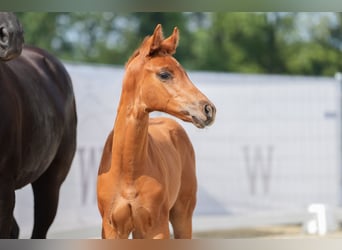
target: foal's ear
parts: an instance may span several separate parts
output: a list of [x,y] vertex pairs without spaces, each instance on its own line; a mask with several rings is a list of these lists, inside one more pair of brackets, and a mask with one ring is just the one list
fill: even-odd
[[160,48],[160,46],[164,38],[162,30],[162,28],[161,24],[158,24],[155,29],[151,38],[152,38],[152,42],[150,46],[150,53],[152,53]]
[[171,55],[175,53],[178,45],[179,37],[179,32],[177,27],[175,27],[173,31],[172,35],[167,38],[162,42],[161,46],[167,53]]
[[153,33],[150,37],[147,37],[143,43],[140,49],[140,54],[144,56],[148,56],[152,54],[156,51],[160,49],[161,44],[164,38],[161,24],[158,24],[155,29]]

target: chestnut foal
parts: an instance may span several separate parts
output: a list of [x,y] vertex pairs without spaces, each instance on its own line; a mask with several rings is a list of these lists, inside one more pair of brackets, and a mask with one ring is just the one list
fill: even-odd
[[174,120],[167,118],[149,118],[149,113],[153,111],[162,111],[177,117],[187,122],[192,122],[197,128],[202,128],[213,123],[216,111],[215,106],[192,84],[182,66],[171,56],[175,53],[179,37],[178,29],[174,28],[173,34],[167,38],[163,37],[161,25],[157,25],[152,36],[145,38],[142,44],[127,62],[120,101],[113,131],[109,134],[104,149],[99,169],[97,189],[98,205],[102,218],[102,238],[127,239],[131,232],[134,238],[152,238],[157,239],[170,238],[169,221],[173,225],[174,238],[192,238],[192,216],[196,201],[197,186],[195,168],[195,157],[192,145],[184,129]]

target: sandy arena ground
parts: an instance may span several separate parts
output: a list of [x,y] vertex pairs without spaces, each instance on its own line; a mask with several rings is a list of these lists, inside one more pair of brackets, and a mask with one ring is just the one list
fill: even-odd
[[[251,239],[255,238],[280,239],[307,239],[311,238],[326,239],[342,239],[342,225],[340,225],[339,230],[333,232],[329,232],[325,235],[314,235],[306,233],[303,229],[302,225],[298,224],[290,224],[288,225],[275,225],[255,227],[251,227],[230,229],[218,230],[196,231],[192,234],[194,239]],[[99,228],[90,228],[88,229],[61,232],[57,233],[51,233],[47,238],[54,239],[100,239]],[[30,238],[27,236],[23,238]]]
[[194,238],[205,239],[218,239],[251,238],[277,238],[281,239],[288,238],[327,238],[342,239],[342,233],[341,226],[338,231],[332,232],[328,232],[327,234],[322,236],[318,235],[312,235],[305,232],[304,231],[301,225],[281,225],[277,226],[271,225],[273,226],[268,226],[252,228],[246,228],[223,230],[217,230],[202,232],[194,232]]

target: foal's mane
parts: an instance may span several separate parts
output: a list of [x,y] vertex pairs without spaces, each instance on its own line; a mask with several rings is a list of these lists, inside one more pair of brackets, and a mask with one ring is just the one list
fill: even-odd
[[135,50],[128,60],[127,61],[125,65],[126,68],[128,64],[130,64],[131,61],[135,58],[140,55],[140,51],[141,47],[146,41],[150,36],[146,36],[143,41],[141,46]]

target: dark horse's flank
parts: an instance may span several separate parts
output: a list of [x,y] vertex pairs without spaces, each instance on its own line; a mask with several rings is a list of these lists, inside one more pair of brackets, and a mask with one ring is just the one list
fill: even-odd
[[55,57],[40,49],[32,47],[22,47],[23,41],[23,32],[20,24],[14,15],[0,12],[0,238],[17,238],[19,234],[19,228],[13,216],[13,211],[15,203],[15,190],[31,183],[34,194],[34,226],[31,238],[45,238],[48,230],[56,215],[60,187],[68,174],[75,151],[76,145],[76,108],[71,80],[63,65]]

